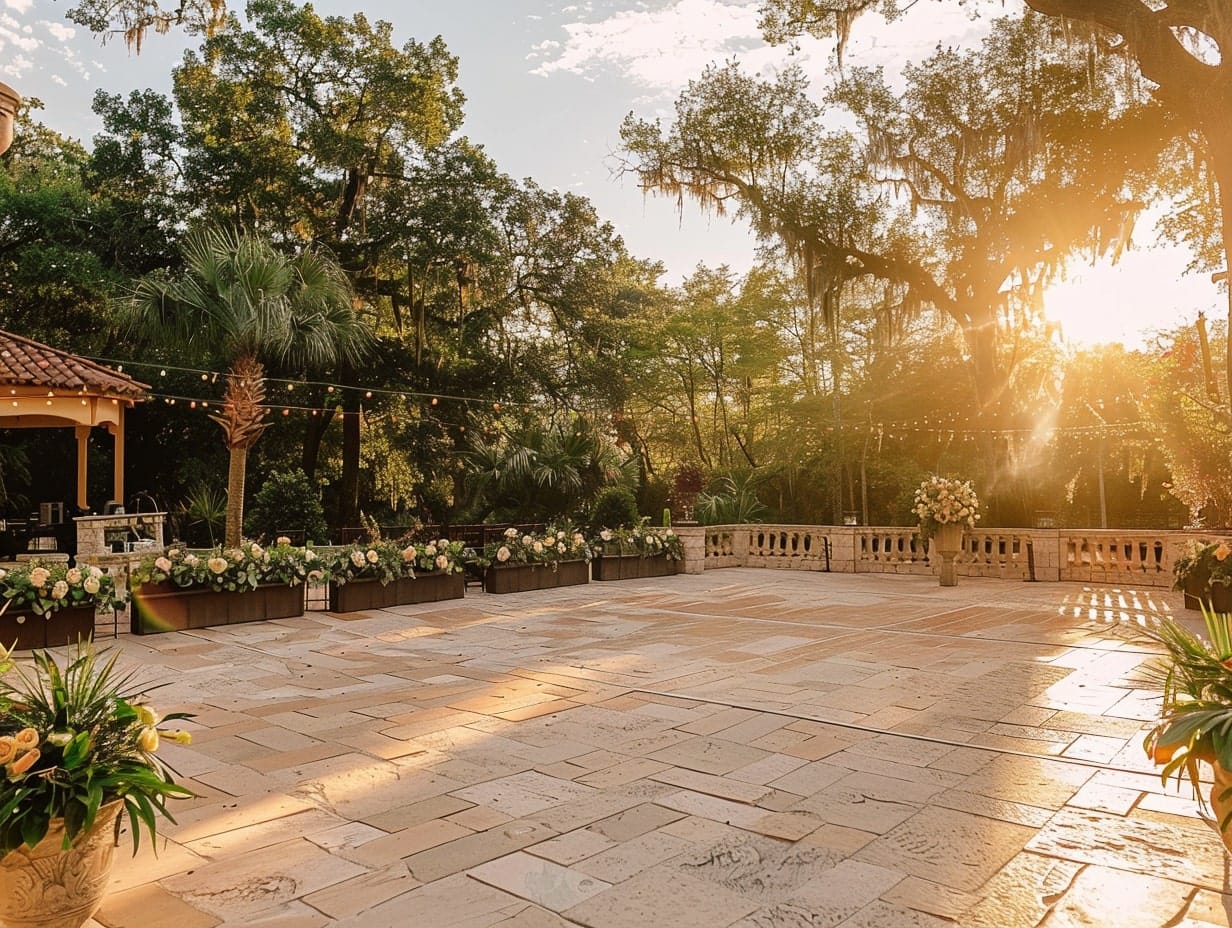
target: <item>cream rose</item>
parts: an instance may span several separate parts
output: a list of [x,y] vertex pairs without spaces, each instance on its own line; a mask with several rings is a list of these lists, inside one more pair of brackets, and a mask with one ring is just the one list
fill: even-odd
[[173,566],[171,561],[165,557],[159,557],[154,561],[154,566],[159,570],[165,573],[170,573]]
[[417,551],[414,544],[403,549],[401,553],[403,561],[407,563],[413,562],[418,556]]
[[66,580],[71,584],[80,584],[82,580],[82,573],[80,569],[76,567],[73,567],[68,570],[66,574]]
[[445,570],[449,565],[449,560],[447,556],[442,554],[436,557],[435,562],[436,567],[441,570]]
[[30,579],[31,585],[37,588],[41,588],[45,586],[50,576],[50,571],[41,567],[37,567],[30,571]]
[[69,593],[69,585],[65,580],[59,580],[53,586],[51,592],[51,597],[55,600],[63,599]]
[[91,576],[83,581],[82,586],[85,592],[91,595],[99,593],[101,586],[99,578]]
[[363,552],[355,550],[350,553],[349,558],[352,564],[357,567],[364,567],[366,562]]
[[511,556],[511,552],[509,548],[503,545],[496,551],[496,557],[497,561],[503,563],[508,561]]
[[208,559],[207,564],[207,568],[214,574],[219,575],[223,573],[228,569],[229,563],[225,558],[216,556]]
[[369,549],[365,554],[365,558],[368,563],[374,565],[379,563],[380,557],[379,553],[373,549]]

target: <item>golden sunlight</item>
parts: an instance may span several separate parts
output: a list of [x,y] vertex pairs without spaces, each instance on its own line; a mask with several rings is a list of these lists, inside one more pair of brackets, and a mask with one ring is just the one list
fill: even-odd
[[1143,348],[1149,344],[1152,333],[1194,323],[1198,311],[1206,311],[1209,318],[1222,318],[1226,310],[1225,297],[1206,273],[1184,274],[1186,255],[1177,249],[1131,250],[1116,266],[1105,261],[1071,268],[1068,278],[1051,287],[1044,299],[1044,314],[1050,320],[1060,324],[1064,342],[1076,349],[1117,342],[1130,349]]

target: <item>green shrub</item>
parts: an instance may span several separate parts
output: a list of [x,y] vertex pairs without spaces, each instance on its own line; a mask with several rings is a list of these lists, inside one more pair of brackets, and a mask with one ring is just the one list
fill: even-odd
[[251,537],[272,539],[283,532],[304,531],[304,541],[324,542],[327,538],[328,529],[321,500],[316,489],[300,469],[271,473],[249,503],[245,521],[246,533]]
[[637,503],[633,493],[623,486],[608,486],[599,492],[592,508],[590,522],[592,530],[632,528],[640,523]]

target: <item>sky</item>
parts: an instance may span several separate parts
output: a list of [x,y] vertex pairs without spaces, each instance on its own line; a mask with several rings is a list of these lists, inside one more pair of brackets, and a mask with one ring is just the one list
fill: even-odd
[[[745,271],[753,264],[754,242],[742,222],[705,215],[692,206],[643,196],[633,180],[617,174],[620,123],[631,110],[641,117],[670,120],[675,96],[710,63],[739,58],[747,69],[768,73],[790,60],[788,50],[766,46],[757,31],[757,0],[366,0],[317,0],[313,7],[325,16],[359,13],[392,22],[397,42],[441,35],[460,60],[460,87],[467,96],[465,134],[485,148],[505,173],[590,197],[602,217],[612,222],[635,255],[664,262],[667,284],[677,283],[700,263]],[[89,107],[96,88],[123,94],[140,87],[169,92],[171,70],[194,41],[177,34],[149,36],[139,56],[116,37],[104,43],[63,18],[72,0],[0,0],[0,80],[43,102],[42,122],[87,144],[101,126]],[[1206,275],[1182,276],[1188,256],[1173,247],[1152,247],[1155,236],[1149,222],[1139,227],[1136,248],[1116,266],[1076,264],[1048,300],[1046,311],[1062,323],[1066,336],[1078,345],[1119,340],[1134,348],[1147,344],[1149,331],[1192,321],[1199,309],[1223,317],[1226,304]],[[969,19],[967,5],[917,3],[903,20],[888,25],[871,16],[857,22],[846,53],[847,61],[884,66],[893,74],[906,60],[923,58],[940,44],[974,46],[987,24]],[[832,54],[832,43],[805,41],[793,59],[820,82]],[[1012,12],[1018,0],[1005,0],[1004,8]]]

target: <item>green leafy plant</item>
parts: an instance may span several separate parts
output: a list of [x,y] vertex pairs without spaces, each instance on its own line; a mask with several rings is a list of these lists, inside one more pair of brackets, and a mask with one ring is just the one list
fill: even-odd
[[405,543],[389,540],[376,540],[369,544],[354,545],[335,551],[327,565],[329,579],[340,586],[354,580],[377,579],[384,585],[398,579],[416,576],[416,572],[442,572],[450,574],[461,572],[464,546],[461,542],[451,542],[447,538],[421,543]]
[[329,534],[320,495],[307,476],[299,468],[284,472],[274,472],[267,477],[250,502],[245,521],[245,531],[251,537],[273,538],[283,531],[303,530],[305,539],[325,539]]
[[[1172,776],[1188,778],[1200,800],[1204,798],[1199,790],[1199,760],[1217,764],[1232,772],[1232,614],[1214,612],[1204,606],[1202,611],[1208,640],[1204,640],[1170,619],[1140,631],[1163,647],[1165,656],[1145,667],[1146,682],[1160,690],[1162,699],[1159,721],[1147,736],[1144,745],[1147,755],[1162,766],[1161,779],[1165,781]],[[1220,831],[1226,831],[1232,819],[1231,810],[1219,821]]]
[[62,563],[45,563],[34,561],[8,570],[0,569],[0,594],[6,602],[3,611],[10,609],[31,611],[40,616],[49,616],[60,609],[82,606],[93,606],[98,609],[109,610],[122,602],[112,577],[94,566],[71,567]]
[[591,552],[584,536],[569,525],[546,526],[543,533],[522,533],[516,528],[507,528],[502,539],[485,546],[482,562],[499,566],[542,563],[554,565],[562,561],[579,560],[590,560]]
[[187,529],[204,529],[209,539],[208,543],[212,548],[216,543],[217,535],[221,532],[225,522],[226,510],[226,498],[224,493],[209,485],[202,483],[195,486],[184,499],[181,505],[186,525],[185,533],[188,534]]
[[226,591],[235,592],[251,590],[264,583],[280,583],[293,586],[308,580],[324,580],[326,566],[313,549],[293,546],[283,536],[267,549],[251,541],[245,541],[235,548],[217,548],[200,554],[177,546],[162,553],[147,555],[131,572],[130,581],[135,588],[146,584],[167,583],[180,589],[207,588],[216,592]]
[[670,528],[659,528],[646,525],[644,520],[634,528],[614,529],[603,529],[591,540],[591,546],[596,555],[628,555],[651,556],[666,554],[669,560],[678,560],[683,558],[683,545],[678,535]]
[[133,688],[133,676],[116,671],[116,655],[102,661],[91,643],[80,643],[62,666],[49,652],[35,652],[29,667],[13,662],[0,648],[0,765],[5,775],[0,780],[0,857],[23,844],[32,847],[42,840],[54,820],[63,821],[63,848],[71,847],[77,836],[90,829],[104,804],[121,800],[130,820],[135,854],[143,826],[153,840],[159,815],[174,821],[165,803],[171,798],[193,796],[190,790],[177,784],[155,753],[162,739],[189,743],[189,733],[160,728],[161,723],[191,718],[182,712],[161,717],[145,701],[146,691]]
[[743,524],[757,522],[765,517],[767,510],[757,497],[755,479],[750,475],[731,475],[720,478],[715,492],[704,492],[696,498],[696,517],[702,524]]
[[598,531],[602,529],[626,529],[639,525],[641,520],[638,511],[636,498],[630,490],[621,486],[608,486],[601,490],[597,496],[591,511],[590,524],[592,531]]

